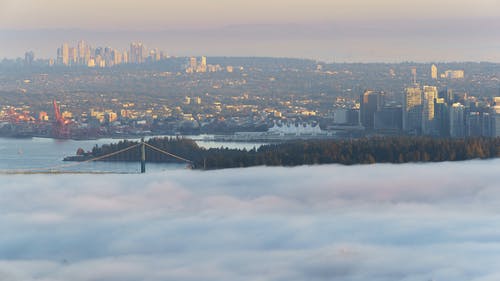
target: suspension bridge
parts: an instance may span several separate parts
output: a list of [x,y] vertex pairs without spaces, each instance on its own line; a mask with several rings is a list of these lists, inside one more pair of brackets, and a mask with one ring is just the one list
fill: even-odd
[[177,160],[182,163],[186,163],[187,167],[192,168],[194,164],[194,162],[178,155],[174,154],[150,144],[141,139],[139,143],[130,146],[104,155],[70,163],[47,167],[24,169],[0,170],[0,174],[6,175],[27,174],[131,174],[135,172],[120,172],[98,171],[84,171],[74,170],[75,167],[88,163],[100,161],[104,161],[109,158],[133,149],[140,149],[140,173],[146,173],[146,147],[147,147],[157,152]]

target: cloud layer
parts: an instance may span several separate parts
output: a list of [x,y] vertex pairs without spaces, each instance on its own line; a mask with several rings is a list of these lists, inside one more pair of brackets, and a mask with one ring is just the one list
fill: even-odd
[[0,280],[152,280],[406,280],[498,280],[500,273],[500,231],[497,223],[500,218],[498,172],[500,160],[453,163],[351,166],[334,165],[291,168],[254,168],[204,172],[179,170],[142,175],[120,175],[0,176]]

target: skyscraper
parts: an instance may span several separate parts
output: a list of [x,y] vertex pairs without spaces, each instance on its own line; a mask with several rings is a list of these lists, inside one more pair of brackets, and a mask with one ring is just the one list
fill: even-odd
[[459,103],[454,103],[450,108],[450,136],[453,137],[464,137],[465,135],[465,122],[464,115],[465,109],[464,105],[463,105]]
[[118,65],[122,63],[122,56],[121,52],[120,52],[116,50],[112,50],[111,53],[111,59],[113,63],[113,65]]
[[106,66],[113,66],[114,64],[113,52],[114,50],[110,47],[105,47],[104,49],[103,58],[105,62]]
[[61,54],[62,64],[65,65],[69,65],[69,47],[67,43],[63,43],[62,47],[61,48]]
[[62,48],[57,48],[57,54],[56,63],[58,64],[62,64],[63,59],[62,58]]
[[385,134],[395,135],[399,135],[401,131],[402,127],[402,108],[400,105],[394,104],[384,104],[384,106],[374,114],[374,127],[375,131]]
[[431,78],[435,80],[438,78],[438,70],[436,65],[434,64],[432,64],[431,69]]
[[201,72],[205,73],[207,70],[207,58],[204,56],[201,57],[200,72]]
[[403,109],[403,130],[409,134],[416,135],[421,134],[422,124],[422,91],[419,85],[414,85],[413,87],[409,87],[405,89]]
[[144,62],[144,57],[145,49],[142,43],[138,42],[139,43],[133,42],[130,46],[129,62],[132,63],[139,64]]
[[152,62],[157,62],[161,60],[161,55],[160,51],[156,48],[150,50],[148,59]]
[[360,97],[360,121],[361,125],[365,127],[366,130],[374,130],[374,116],[376,112],[382,108],[383,104],[383,93],[367,90]]
[[30,52],[26,52],[25,55],[24,64],[27,65],[32,65],[34,61],[35,55],[33,51],[28,51]]
[[71,65],[76,65],[78,59],[77,54],[77,49],[73,47],[69,47],[68,50],[68,63]]
[[422,133],[425,135],[431,135],[436,134],[435,129],[435,111],[434,107],[435,101],[438,97],[438,92],[437,87],[433,86],[424,86],[423,93],[422,121]]
[[495,118],[490,113],[485,110],[481,108],[476,108],[476,110],[466,112],[465,121],[465,135],[468,137],[489,137],[493,135],[493,128],[492,126],[494,122],[493,119]]
[[124,51],[122,55],[122,63],[127,64],[129,63],[129,56],[127,51]]
[[87,47],[86,43],[82,40],[79,40],[77,46],[78,59],[78,64],[82,65],[86,65],[87,63],[86,55]]
[[190,60],[189,62],[190,68],[194,71],[192,72],[196,71],[197,67],[197,61],[196,57],[190,57]]
[[496,137],[500,137],[500,97],[498,97],[494,99],[498,99],[499,102],[493,107],[492,114],[492,136]]
[[415,84],[417,83],[417,71],[416,67],[412,67],[411,71],[412,77],[412,83]]
[[439,92],[439,98],[443,98],[445,103],[448,105],[450,105],[454,103],[454,99],[453,90],[447,88]]
[[444,98],[437,98],[435,103],[434,106],[434,124],[437,132],[439,132],[439,136],[446,137],[448,137],[450,132],[449,125],[449,114],[448,105],[445,100]]

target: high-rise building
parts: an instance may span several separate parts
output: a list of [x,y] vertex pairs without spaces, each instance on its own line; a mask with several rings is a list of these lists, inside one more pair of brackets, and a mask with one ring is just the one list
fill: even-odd
[[69,47],[68,50],[68,63],[71,65],[76,65],[76,64],[78,60],[77,53],[77,49],[76,49],[73,47]]
[[113,50],[111,47],[105,47],[104,50],[103,58],[105,62],[106,66],[112,66],[114,65]]
[[480,109],[475,111],[467,112],[465,120],[465,124],[466,134],[467,137],[488,137],[493,136],[494,132],[493,131],[493,125],[494,121],[493,120],[494,116],[488,112],[483,109]]
[[139,64],[144,62],[144,59],[145,49],[142,43],[138,42],[139,43],[133,42],[130,46],[129,62],[132,63]]
[[492,136],[496,137],[500,137],[500,97],[494,97],[493,100],[493,107],[491,111],[492,117]]
[[405,89],[403,109],[403,129],[407,134],[417,135],[421,133],[422,125],[422,91],[419,85],[414,85],[413,87],[409,87]]
[[438,78],[438,70],[436,65],[434,64],[432,64],[431,69],[431,78],[435,80]]
[[83,40],[79,40],[77,44],[78,60],[78,64],[84,65],[87,63],[86,56],[87,47],[85,42]]
[[160,51],[156,48],[155,49],[151,49],[149,53],[149,60],[152,62],[157,62],[161,60],[161,55]]
[[62,64],[62,50],[61,48],[57,48],[57,52],[56,63],[58,64]]
[[435,106],[435,101],[438,97],[438,92],[437,87],[433,86],[424,86],[423,91],[423,95],[422,118],[422,133],[425,135],[437,135],[435,124],[435,111],[434,104]]
[[105,67],[105,61],[101,55],[99,54],[100,55],[96,55],[95,60],[95,66],[102,68]]
[[197,61],[196,57],[190,57],[189,65],[190,67],[193,71],[193,72],[196,71],[197,67]]
[[454,97],[453,90],[451,89],[445,89],[441,91],[440,91],[438,95],[439,95],[439,98],[443,98],[445,103],[448,105],[450,105],[454,103]]
[[412,67],[411,71],[412,77],[412,83],[415,84],[417,83],[417,71],[416,67]]
[[464,74],[464,70],[446,70],[444,73],[444,77],[448,79],[463,79],[465,75]]
[[112,50],[111,53],[111,59],[113,63],[113,65],[118,65],[122,63],[122,56],[121,52],[120,52],[116,50]]
[[28,51],[30,52],[26,52],[25,55],[24,64],[27,65],[32,65],[34,61],[35,55],[33,51]]
[[124,51],[122,55],[122,61],[124,64],[128,64],[129,63],[129,59],[128,52]]
[[483,123],[482,136],[487,137],[492,137],[494,133],[493,131],[493,127],[495,115],[490,113],[491,112],[482,112],[483,116]]
[[67,43],[63,43],[62,47],[61,48],[61,54],[62,64],[65,65],[69,65],[69,47]]
[[401,131],[402,127],[402,108],[400,105],[396,105],[392,104],[393,105],[386,105],[379,111],[375,112],[374,117],[374,129],[378,132],[388,135],[399,135]]
[[98,57],[98,56],[102,57],[104,54],[104,49],[101,47],[97,47],[96,49],[95,47],[94,54],[94,58]]
[[448,137],[450,132],[449,125],[449,117],[448,104],[444,98],[437,98],[434,105],[434,112],[435,120],[434,124],[437,132],[439,132],[439,136],[444,137]]
[[465,109],[464,105],[463,105],[459,103],[454,103],[450,108],[450,136],[456,138],[465,137],[465,118],[464,120]]
[[203,73],[207,72],[207,58],[204,56],[202,56],[201,59],[201,63],[199,67],[199,72],[202,72]]
[[368,90],[360,96],[360,121],[361,125],[365,127],[366,130],[374,130],[374,113],[381,109],[383,105],[383,93]]
[[91,50],[90,46],[86,46],[88,47],[85,50],[84,59],[83,64],[87,64],[88,62],[91,58]]

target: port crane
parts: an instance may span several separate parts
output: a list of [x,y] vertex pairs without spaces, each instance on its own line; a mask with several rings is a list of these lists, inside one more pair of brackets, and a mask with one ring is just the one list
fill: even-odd
[[72,121],[65,119],[62,115],[60,111],[60,107],[58,105],[56,100],[53,100],[54,117],[55,117],[53,125],[53,133],[54,137],[59,138],[69,138],[70,136],[69,125]]

